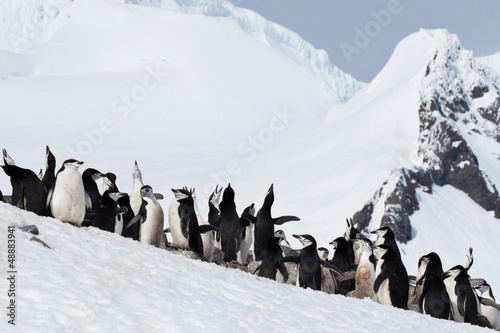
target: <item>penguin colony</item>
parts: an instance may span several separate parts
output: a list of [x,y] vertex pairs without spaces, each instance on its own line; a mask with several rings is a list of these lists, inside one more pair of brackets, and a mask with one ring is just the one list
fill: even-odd
[[[47,145],[45,171],[37,174],[30,170],[18,167],[4,148],[2,168],[11,181],[12,193],[11,197],[0,195],[0,200],[42,216],[50,216],[78,227],[94,227],[158,247],[172,245],[178,250],[191,252],[200,260],[212,262],[216,251],[220,253],[224,264],[246,265],[251,273],[285,283],[293,283],[300,287],[357,298],[369,298],[376,302],[408,310],[412,310],[438,318],[470,323],[479,326],[498,329],[500,305],[496,303],[491,286],[482,278],[471,279],[467,273],[474,261],[471,248],[462,263],[444,271],[438,254],[432,252],[419,258],[417,277],[408,275],[392,230],[385,226],[371,232],[377,237],[374,243],[355,228],[351,220],[347,219],[346,233],[330,242],[334,250],[332,258],[328,260],[329,250],[318,246],[314,237],[308,234],[292,235],[302,243],[302,249],[295,250],[291,248],[282,230],[275,230],[275,225],[301,220],[295,216],[272,217],[271,210],[275,198],[272,184],[265,196],[263,204],[256,214],[253,202],[239,215],[236,209],[234,190],[229,183],[223,192],[217,185],[208,201],[209,212],[207,221],[200,215],[194,189],[172,189],[173,198],[168,211],[168,228],[164,229],[164,213],[158,201],[164,197],[154,192],[151,186],[143,184],[141,172],[136,161],[132,173],[133,187],[130,195],[119,191],[116,184],[116,176],[112,173],[102,173],[91,167],[80,173],[83,162],[72,159],[64,161],[56,174],[56,159]],[[103,178],[103,190],[99,191],[96,181]],[[171,235],[172,243],[167,242],[166,233]],[[253,258],[249,253],[253,244]]]

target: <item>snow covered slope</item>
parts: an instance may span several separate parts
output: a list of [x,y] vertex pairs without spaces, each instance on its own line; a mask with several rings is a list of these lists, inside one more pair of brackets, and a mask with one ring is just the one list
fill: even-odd
[[[369,300],[357,300],[281,284],[242,272],[192,260],[94,228],[77,228],[50,218],[42,218],[0,202],[0,239],[7,240],[8,225],[19,227],[35,224],[40,233],[37,237],[47,244],[50,249],[35,241],[30,241],[32,235],[16,228],[17,259],[15,265],[17,318],[15,327],[8,325],[4,315],[0,325],[2,332],[43,332],[190,332],[259,332],[270,331],[283,332],[324,331],[347,332],[398,332],[404,329],[409,332],[480,332],[481,328],[433,318],[415,313],[377,304]],[[4,247],[0,257],[0,288],[4,291],[9,289],[6,270],[7,257]],[[5,304],[10,301],[5,291],[0,296],[0,303]]]

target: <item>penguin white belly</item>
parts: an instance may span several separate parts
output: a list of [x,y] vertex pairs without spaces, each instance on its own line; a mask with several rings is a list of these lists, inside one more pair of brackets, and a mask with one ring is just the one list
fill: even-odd
[[163,211],[159,203],[153,201],[148,198],[144,199],[149,203],[146,207],[147,211],[147,216],[146,221],[142,225],[141,230],[141,234],[140,243],[147,243],[159,247],[161,243],[162,234],[163,230],[163,226],[164,216]]
[[241,265],[245,265],[247,263],[249,251],[252,245],[253,241],[253,233],[252,224],[249,225],[251,226],[247,226],[245,232],[245,237],[241,242],[239,249],[237,253],[237,260]]
[[490,322],[495,329],[499,329],[499,311],[491,306],[487,306],[481,305],[481,314],[485,316]]
[[81,225],[85,215],[85,193],[81,176],[78,171],[73,172],[67,171],[58,175],[51,199],[50,206],[52,214],[55,218],[65,222],[73,223],[79,225]]
[[115,228],[114,232],[119,235],[122,235],[123,229],[123,218],[121,214],[115,217],[116,220],[115,224]]
[[180,219],[178,211],[179,205],[178,201],[174,200],[171,204],[169,208],[169,219],[168,219],[170,231],[172,238],[173,243],[176,248],[181,249],[189,249],[189,245],[188,238],[183,235],[182,233]]
[[380,303],[386,305],[392,305],[392,303],[389,290],[389,279],[387,279],[383,281],[378,291],[377,296],[379,300]]
[[357,269],[355,277],[355,281],[356,297],[359,298],[364,298],[368,297],[372,299],[372,300],[376,300],[376,296],[373,288],[374,282],[375,273],[372,265],[362,262],[361,262]]
[[[203,258],[209,262],[212,262],[212,257],[214,250],[214,232],[210,231],[201,234],[202,241],[203,245]],[[201,218],[201,217],[197,212],[197,216],[198,224],[199,226],[204,225],[209,225],[209,223]]]
[[136,216],[139,212],[140,208],[142,204],[142,198],[141,193],[140,191],[143,185],[141,181],[139,180],[135,180],[134,183],[133,187],[131,191],[130,200],[130,207]]
[[321,269],[322,281],[321,290],[329,294],[334,294],[335,292],[335,287],[332,276],[329,269],[322,266]]

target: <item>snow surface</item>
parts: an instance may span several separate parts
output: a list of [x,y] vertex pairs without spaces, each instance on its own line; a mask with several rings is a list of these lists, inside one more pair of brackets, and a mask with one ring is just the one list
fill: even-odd
[[[345,219],[360,210],[395,169],[418,164],[419,107],[422,77],[437,48],[446,48],[436,32],[420,31],[401,41],[382,73],[350,99],[355,89],[337,90],[313,68],[315,54],[296,35],[226,1],[214,1],[223,12],[214,12],[199,1],[152,2],[153,6],[141,6],[116,0],[86,1],[15,1],[17,7],[4,0],[0,8],[22,15],[14,21],[0,20],[1,32],[24,29],[41,4],[56,5],[61,15],[44,17],[27,43],[15,44],[17,34],[2,34],[0,56],[0,104],[2,127],[0,141],[18,165],[37,171],[44,166],[45,145],[50,145],[59,165],[68,157],[85,160],[82,170],[88,167],[116,174],[119,189],[130,193],[134,160],[138,161],[145,183],[166,197],[161,203],[166,212],[172,197],[171,188],[195,187],[201,215],[206,216],[208,209],[207,199],[217,184],[226,186],[229,181],[235,190],[238,212],[254,201],[258,210],[271,183],[275,191],[274,215],[298,215],[302,220],[282,225],[293,247],[300,245],[290,234],[311,233],[322,247],[345,232]],[[349,321],[367,331],[376,325],[392,331],[400,327],[398,322],[382,323],[373,312],[377,304],[341,299],[337,309],[328,306],[338,298],[265,281],[254,287],[243,285],[250,290],[245,298],[237,298],[226,290],[242,290],[236,285],[246,274],[230,271],[217,275],[221,268],[190,261],[91,229],[84,231],[64,226],[54,229],[57,222],[1,207],[0,223],[19,223],[30,216],[54,245],[71,248],[67,257],[26,240],[19,244],[20,262],[31,261],[23,274],[44,274],[32,281],[52,287],[48,292],[27,283],[20,299],[39,296],[39,302],[23,306],[37,307],[42,323],[58,325],[86,322],[80,310],[91,308],[100,324],[107,312],[119,319],[102,325],[153,325],[169,318],[181,319],[181,312],[171,304],[190,302],[188,309],[202,308],[192,296],[184,299],[171,294],[191,292],[167,288],[182,282],[192,293],[214,301],[207,308],[235,308],[233,322],[267,324],[262,298],[297,310],[284,313],[281,322],[314,327],[315,322],[333,320],[338,312],[354,316],[345,301],[364,305],[369,322]],[[500,279],[489,262],[498,257],[499,222],[459,191],[434,187],[434,195],[420,194],[420,209],[413,218],[416,238],[402,248],[408,273],[416,275],[418,258],[434,249],[447,267],[461,262],[469,246],[474,247],[475,260],[471,275],[486,278],[495,292],[500,286]],[[122,253],[129,253],[136,266],[146,262],[152,281],[166,281],[164,288],[132,293],[140,300],[137,306],[120,296],[122,276],[129,274],[136,279],[129,283],[136,286],[145,275],[129,265]],[[498,146],[489,141],[487,150],[478,138],[481,165],[488,165],[491,181],[500,189]],[[194,277],[192,281],[163,276],[162,272],[172,270],[172,264],[213,278]],[[297,308],[310,310],[312,300],[295,298],[294,294],[318,296],[318,308],[300,317]],[[404,313],[408,318],[409,328],[418,331],[426,327],[417,314]],[[0,175],[0,190],[9,195],[11,186],[7,177]],[[72,247],[75,233],[85,241],[81,252]],[[270,297],[257,298],[262,283],[279,292],[261,291]],[[90,286],[109,286],[105,288],[75,289],[87,280]],[[331,63],[322,56],[325,74],[332,71]],[[154,307],[149,297],[165,305],[168,311]],[[76,294],[62,291],[59,295],[57,285],[62,285]],[[222,321],[208,312],[204,318]],[[384,307],[380,310],[395,313],[399,310]],[[170,296],[172,303],[162,297],[157,291]],[[44,255],[51,257],[50,265],[43,261]],[[125,272],[107,269],[120,266]],[[188,320],[197,323],[191,311]],[[80,304],[77,297],[91,300]],[[338,327],[346,325],[339,316]],[[91,268],[78,270],[80,264]],[[79,304],[75,310],[66,305]]]
[[[90,332],[261,332],[319,332],[324,331],[347,332],[399,332],[403,329],[408,332],[476,332],[484,329],[466,324],[436,319],[416,313],[378,304],[368,299],[360,300],[308,290],[251,275],[247,273],[193,260],[94,228],[78,228],[51,218],[40,217],[0,202],[0,239],[7,239],[7,226],[38,225],[39,237],[50,249],[37,242],[28,240],[32,235],[16,229],[17,307],[16,332]],[[1,254],[0,288],[7,291],[6,254],[5,247]],[[1,325],[3,332],[14,331],[3,318]],[[1,292],[0,299],[1,304],[8,302],[6,292]]]

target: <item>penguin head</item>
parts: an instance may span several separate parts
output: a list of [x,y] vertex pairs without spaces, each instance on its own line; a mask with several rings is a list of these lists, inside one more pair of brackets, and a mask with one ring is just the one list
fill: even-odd
[[264,206],[270,206],[272,205],[274,201],[274,196],[273,185],[272,183],[269,189],[266,194],[264,201]]
[[293,234],[295,235],[291,235],[300,241],[302,243],[303,247],[313,246],[316,247],[316,243],[317,244],[313,236],[307,234],[299,235]]
[[152,187],[148,185],[143,185],[145,186],[142,186],[140,191],[142,199],[143,198],[149,198],[153,200],[155,199]]
[[277,230],[276,232],[275,230],[274,237],[278,237],[280,240],[285,239],[286,239],[286,238],[285,234],[283,230]]
[[91,168],[88,168],[83,172],[82,177],[84,178],[88,177],[92,179],[94,181],[96,181],[101,178],[106,177],[106,175],[102,173],[95,169]]
[[350,218],[346,219],[347,226],[346,224],[346,230],[344,234],[344,237],[346,240],[355,239],[359,233],[359,232],[354,226],[352,218]]
[[83,161],[79,161],[74,159],[69,159],[65,161],[64,160],[63,167],[67,168],[66,167],[78,169],[84,163]]
[[485,283],[474,287],[474,289],[478,291],[480,294],[480,296],[484,298],[485,296],[491,299],[495,300],[495,299],[492,292],[491,287],[489,284]]
[[325,247],[321,247],[317,249],[318,254],[320,258],[320,259],[324,260],[328,260],[329,253],[328,249],[324,248]]
[[49,146],[47,144],[46,149],[46,169],[51,164],[55,166],[56,161],[55,158],[55,157],[50,150]]
[[465,272],[465,268],[463,266],[459,265],[453,267],[447,271],[443,273],[443,279],[451,278],[454,279],[458,276]]
[[[175,200],[177,200],[179,202],[190,201],[194,202],[191,192],[185,188],[181,188],[183,189],[172,189],[173,194],[174,192]],[[142,193],[142,188],[141,191]]]
[[229,202],[234,202],[235,194],[235,193],[230,184],[231,183],[229,183],[227,188],[224,190],[223,197],[222,201]]
[[392,249],[388,246],[384,245],[373,246],[373,252],[377,260],[381,258]]
[[388,232],[393,231],[388,227],[381,227],[380,229],[374,230],[369,233],[374,234],[375,234],[379,237],[384,237]]
[[345,238],[343,237],[339,237],[337,238],[329,243],[329,244],[333,246],[334,249],[336,249],[343,246],[345,244],[347,247],[347,242]]
[[212,194],[210,195],[209,200],[210,203],[215,206],[218,207],[219,199],[222,192],[223,187],[222,186],[219,190],[218,185],[216,185],[216,187]]
[[252,204],[244,209],[243,213],[251,214],[251,215],[255,216],[255,206],[253,202]]
[[110,190],[109,190],[104,193],[108,193],[108,195],[112,200],[116,202],[121,198],[128,196],[128,194],[126,193],[118,192]]
[[138,166],[137,160],[136,162],[135,160],[134,170],[132,175],[134,180],[137,179],[141,181],[142,183],[142,174]]

